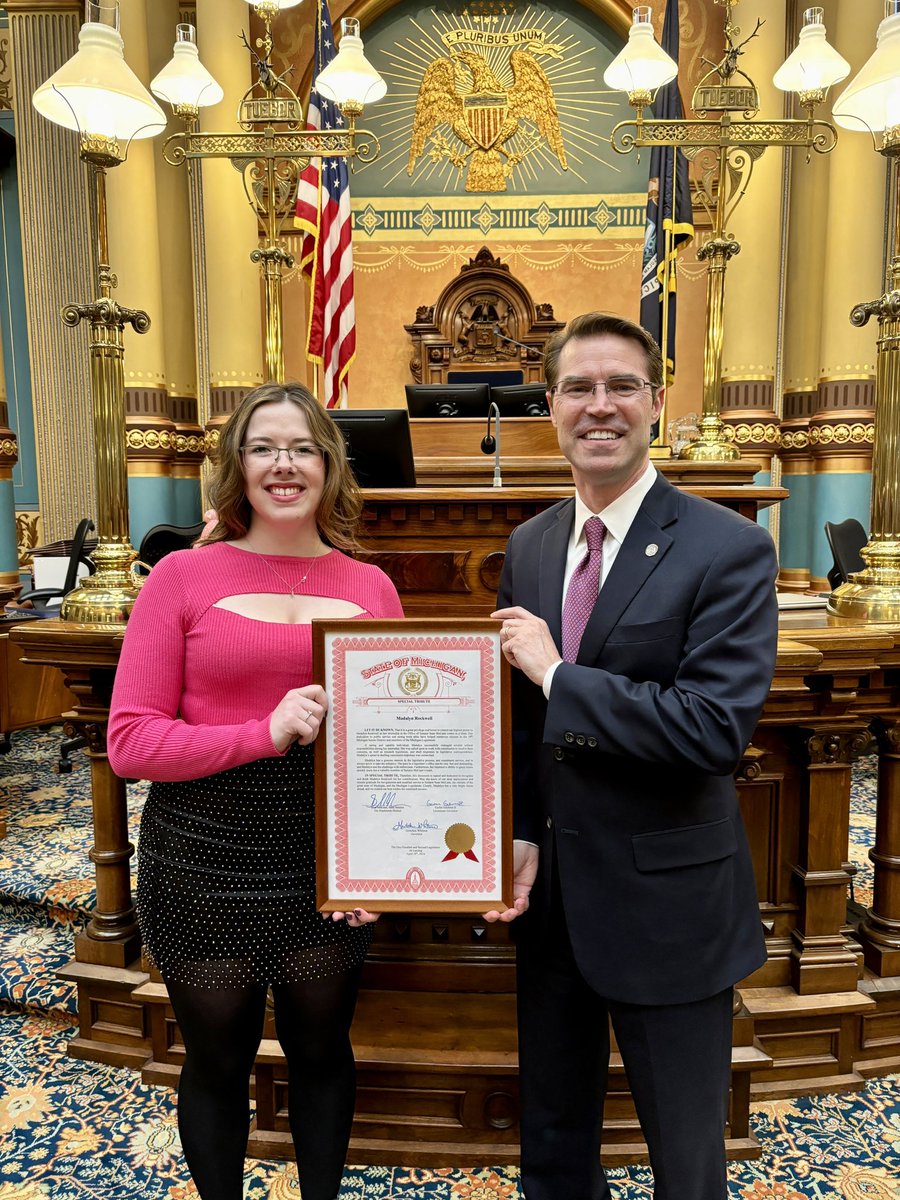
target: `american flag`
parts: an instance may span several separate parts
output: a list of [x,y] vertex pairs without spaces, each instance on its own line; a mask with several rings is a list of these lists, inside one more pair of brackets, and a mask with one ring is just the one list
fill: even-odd
[[[296,207],[296,223],[304,231],[299,265],[310,281],[310,295],[306,353],[308,359],[322,365],[324,380],[323,400],[328,408],[347,406],[347,375],[355,354],[355,316],[353,292],[351,221],[348,166],[345,158],[313,159],[300,176]],[[331,21],[326,0],[322,0],[316,35],[313,81],[336,54]],[[312,86],[307,115],[307,129],[331,130],[344,127],[342,115],[334,103],[321,98]]]

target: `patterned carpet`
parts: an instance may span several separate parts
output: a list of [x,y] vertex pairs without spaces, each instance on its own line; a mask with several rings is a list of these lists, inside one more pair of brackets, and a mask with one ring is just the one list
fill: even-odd
[[[9,837],[0,843],[0,1191],[0,1200],[188,1200],[197,1196],[180,1155],[173,1094],[166,1088],[144,1086],[134,1072],[66,1058],[65,1047],[72,1030],[75,1005],[72,987],[54,979],[54,971],[71,957],[72,935],[93,902],[93,882],[87,852],[90,842],[89,776],[83,756],[69,778],[52,773],[59,733],[55,730],[14,735],[12,752],[0,761],[0,807],[9,814]],[[764,1155],[757,1163],[734,1163],[729,1169],[729,1200],[900,1200],[900,1077],[871,1081],[861,1093],[771,1102],[755,1106],[753,1124]],[[339,1200],[520,1200],[517,1170],[499,1164],[492,1169],[464,1171],[348,1166]],[[869,903],[872,873],[866,852],[874,837],[875,779],[871,763],[863,762],[855,773],[851,858],[860,867],[853,886],[857,903]],[[247,1159],[246,1200],[301,1200],[293,1164]],[[653,1183],[648,1169],[633,1167],[609,1171],[614,1200],[651,1200]],[[134,832],[145,787],[136,784],[131,793]]]

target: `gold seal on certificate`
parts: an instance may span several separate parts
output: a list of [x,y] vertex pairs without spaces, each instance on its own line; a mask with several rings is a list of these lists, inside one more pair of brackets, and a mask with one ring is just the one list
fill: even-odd
[[511,899],[510,741],[508,704],[509,668],[501,652],[499,623],[487,620],[317,620],[313,622],[314,675],[329,695],[329,712],[316,743],[316,843],[318,906],[325,912],[361,906],[371,911],[480,911],[509,906]]
[[455,823],[446,830],[444,840],[449,852],[443,861],[448,861],[460,854],[464,855],[472,860],[477,861],[473,851],[476,839],[475,831],[468,825],[464,823]]

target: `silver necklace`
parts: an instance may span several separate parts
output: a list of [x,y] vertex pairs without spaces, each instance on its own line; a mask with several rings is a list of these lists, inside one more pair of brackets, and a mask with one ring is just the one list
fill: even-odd
[[248,546],[254,554],[258,556],[261,560],[282,583],[288,590],[291,597],[296,597],[298,589],[302,588],[318,558],[325,556],[319,555],[314,557],[307,568],[304,574],[296,584],[292,584],[268,560],[264,553],[254,548],[245,534],[245,540]]

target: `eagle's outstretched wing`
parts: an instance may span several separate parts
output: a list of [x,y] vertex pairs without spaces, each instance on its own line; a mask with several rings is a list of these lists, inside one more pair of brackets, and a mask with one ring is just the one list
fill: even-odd
[[549,81],[542,67],[532,55],[525,51],[516,50],[509,56],[515,83],[509,93],[509,110],[512,115],[527,120],[536,126],[556,155],[563,169],[567,169],[567,157],[555,101]]
[[456,90],[455,63],[450,57],[442,57],[434,60],[424,72],[417,96],[407,171],[411,176],[416,160],[422,152],[427,138],[438,124],[445,123],[456,129],[461,125],[462,100]]

